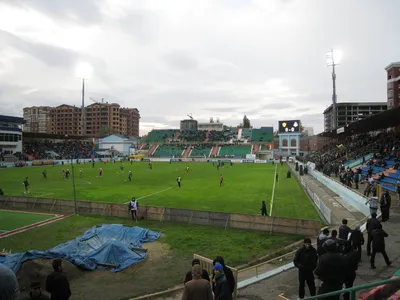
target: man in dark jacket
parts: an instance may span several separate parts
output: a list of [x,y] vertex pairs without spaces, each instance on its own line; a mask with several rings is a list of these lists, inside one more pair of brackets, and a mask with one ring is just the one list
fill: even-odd
[[366,229],[368,234],[367,243],[367,255],[370,256],[371,256],[371,250],[372,236],[371,234],[374,229],[379,228],[377,227],[381,224],[380,222],[377,218],[377,214],[376,213],[372,213],[371,216],[371,218],[367,220],[366,227]]
[[213,279],[213,288],[214,292],[215,300],[232,300],[232,294],[230,290],[230,286],[227,278],[225,274],[224,273],[224,268],[220,263],[216,263],[214,266],[213,270],[214,274]]
[[52,264],[54,271],[47,277],[46,282],[46,291],[51,294],[51,300],[68,300],[71,295],[70,285],[68,280],[66,276],[63,272],[63,261],[60,259],[54,259]]
[[298,250],[297,251],[294,257],[293,263],[299,270],[298,275],[299,273],[299,298],[303,299],[305,295],[305,282],[307,282],[311,297],[316,295],[316,290],[313,272],[317,265],[318,255],[316,249],[311,245],[311,241],[309,238],[305,238],[303,247]]
[[357,251],[359,256],[359,260],[361,261],[362,245],[364,245],[365,242],[363,234],[361,231],[359,226],[358,226],[353,230],[351,231],[350,240],[349,238],[351,246]]
[[389,220],[390,209],[391,205],[391,197],[388,190],[385,190],[384,194],[383,192],[380,199],[380,206],[382,217],[382,222],[385,222]]
[[323,253],[324,254],[323,244],[329,237],[329,229],[326,228],[325,227],[318,237],[317,240],[317,252],[320,257]]
[[[322,284],[318,291],[318,295],[321,295],[330,292],[341,290],[346,277],[348,267],[346,258],[341,254],[337,253],[337,244],[331,240],[327,240],[323,245],[325,252],[319,259],[317,266],[314,272],[317,277],[322,281]],[[340,295],[323,298],[326,300],[340,300]]]
[[388,266],[392,265],[386,253],[385,248],[385,237],[388,237],[388,235],[382,228],[382,224],[379,223],[378,227],[372,231],[371,236],[372,234],[372,246],[371,263],[371,267],[372,269],[376,269],[375,262],[375,257],[376,253],[380,252],[383,256],[387,265]]
[[[352,287],[354,283],[356,277],[356,273],[360,259],[359,255],[356,248],[352,245],[348,245],[350,246],[346,249],[345,257],[348,265],[348,269],[346,275],[344,283],[346,289]],[[349,300],[350,298],[350,293],[346,293],[342,295],[344,300]]]
[[[231,269],[226,266],[224,260],[222,256],[217,256],[213,263],[214,266],[218,263],[222,265],[223,267],[223,271],[229,284],[229,286],[231,294],[234,292],[236,284],[235,279],[231,270]],[[215,275],[214,273],[213,278],[214,280]]]
[[348,224],[348,220],[347,219],[343,219],[342,221],[342,225],[339,228],[339,238],[344,240],[348,240],[348,236],[351,231],[350,227],[346,224]]
[[[202,269],[202,271],[201,278],[206,280],[210,282],[210,278],[208,272],[204,269]],[[184,284],[189,281],[193,279],[192,274],[192,270],[190,270],[186,275],[184,280]],[[196,265],[200,265],[200,260],[198,259],[193,259],[192,262],[192,267]]]

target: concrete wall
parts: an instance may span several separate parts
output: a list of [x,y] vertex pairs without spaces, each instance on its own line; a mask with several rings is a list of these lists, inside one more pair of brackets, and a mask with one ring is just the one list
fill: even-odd
[[[139,217],[150,220],[182,222],[182,223],[206,225],[229,228],[235,228],[266,231],[275,233],[298,234],[308,236],[315,236],[319,233],[321,226],[320,221],[283,218],[275,217],[267,217],[259,215],[224,213],[206,211],[182,209],[147,206],[140,206],[138,213]],[[74,200],[69,200],[36,198],[0,196],[0,209],[21,210],[30,210],[71,214],[74,212]],[[125,218],[130,217],[128,208],[128,204],[106,203],[100,202],[76,201],[77,213],[82,214],[104,216],[111,216]]]

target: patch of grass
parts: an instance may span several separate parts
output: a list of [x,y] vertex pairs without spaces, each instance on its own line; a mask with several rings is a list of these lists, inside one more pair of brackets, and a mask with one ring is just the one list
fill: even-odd
[[[168,207],[238,213],[259,214],[262,200],[271,200],[275,166],[268,164],[235,164],[231,168],[228,163],[218,171],[212,163],[168,163],[154,162],[152,171],[146,162],[124,163],[118,162],[114,164],[97,163],[94,169],[91,164],[79,165],[75,166],[76,195],[78,200],[100,201],[105,202],[124,203],[128,201],[134,196],[139,198],[139,204]],[[52,166],[21,168],[0,169],[0,184],[7,195],[24,196],[22,181],[28,175],[30,182],[30,197],[73,199],[72,178],[66,180],[60,176],[62,167],[72,170],[70,165]],[[319,220],[318,215],[308,199],[295,179],[287,180],[285,174],[287,166],[279,167],[280,179],[276,187],[274,210],[273,215],[282,217],[295,218],[305,218]],[[182,176],[182,188],[178,189],[176,180],[177,176]],[[222,174],[225,179],[225,186],[219,187],[219,179]],[[101,166],[104,170],[103,178],[98,177],[98,170]],[[41,173],[45,168],[48,172],[47,179],[42,178]],[[127,178],[129,169],[133,174],[132,183]],[[189,175],[185,175],[185,169],[188,165],[191,170]],[[79,177],[79,170],[82,166],[84,175]],[[120,171],[120,166],[124,166],[124,173]]]
[[139,226],[164,233],[165,235],[160,241],[169,245],[172,250],[174,250],[183,257],[190,259],[194,253],[212,258],[222,254],[228,258],[230,265],[235,265],[242,264],[264,255],[272,249],[280,248],[297,240],[302,237],[298,235],[270,235],[266,232],[235,229],[227,229],[216,227],[197,225],[193,225],[182,227],[182,223],[150,221],[145,220],[135,224],[131,220],[111,217],[71,216],[71,217],[15,235],[6,238],[1,240],[1,247],[8,249],[13,249],[13,253],[31,250],[45,250],[72,239],[81,234],[93,226],[101,224],[110,224],[114,223],[132,226]]
[[56,216],[51,214],[47,215],[43,214],[27,213],[20,212],[4,211],[0,210],[0,233],[4,231],[9,231],[39,222],[47,220],[54,217]]

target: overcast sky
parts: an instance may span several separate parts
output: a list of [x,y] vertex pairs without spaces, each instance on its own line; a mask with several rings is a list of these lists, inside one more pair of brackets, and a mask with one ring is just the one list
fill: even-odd
[[386,101],[386,77],[384,69],[389,63],[400,60],[400,0],[338,0],[332,1],[310,0],[139,0],[0,0],[0,114],[22,116],[22,107],[30,106],[70,104],[81,105],[81,86],[76,69],[81,64],[89,64],[94,71],[88,76],[86,104],[91,104],[89,97],[119,103],[124,106],[138,108],[141,114],[141,135],[154,128],[178,128],[180,120],[189,114],[202,123],[213,117],[228,125],[238,125],[245,113],[254,127],[277,125],[278,120],[301,119],[304,126],[313,126],[316,133],[323,130],[323,111],[331,102],[332,87],[330,70],[326,65],[326,53],[331,47],[342,50],[341,65],[337,67],[338,102]]

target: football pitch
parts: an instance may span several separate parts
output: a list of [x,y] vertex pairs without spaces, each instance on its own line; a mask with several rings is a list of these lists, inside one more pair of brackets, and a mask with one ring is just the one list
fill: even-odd
[[[266,201],[269,214],[269,204],[273,194],[275,165],[267,164],[235,164],[231,167],[227,164],[219,170],[211,163],[182,162],[178,163],[152,162],[154,168],[150,169],[147,162],[130,162],[102,163],[96,162],[94,169],[91,164],[75,165],[74,169],[76,193],[77,200],[82,200],[121,203],[126,203],[133,197],[139,198],[139,204],[166,207],[254,214],[259,214],[262,200]],[[17,196],[24,196],[23,180],[28,176],[30,184],[28,197],[33,197],[67,199],[73,199],[73,191],[72,176],[66,181],[61,175],[62,168],[72,170],[71,165],[58,166],[51,166],[0,169],[0,186],[6,195]],[[318,214],[305,193],[294,177],[287,179],[288,165],[277,166],[279,178],[275,185],[272,216],[319,220]],[[182,187],[178,188],[176,178],[182,176]],[[221,174],[224,178],[225,184],[221,188],[219,182]],[[42,173],[43,169],[47,170],[47,179],[43,179]],[[132,171],[132,181],[128,180],[128,171]],[[103,168],[103,176],[99,177],[99,168]],[[191,168],[188,175],[185,171],[186,167]],[[83,168],[82,177],[78,170]],[[119,169],[122,165],[124,170]]]

